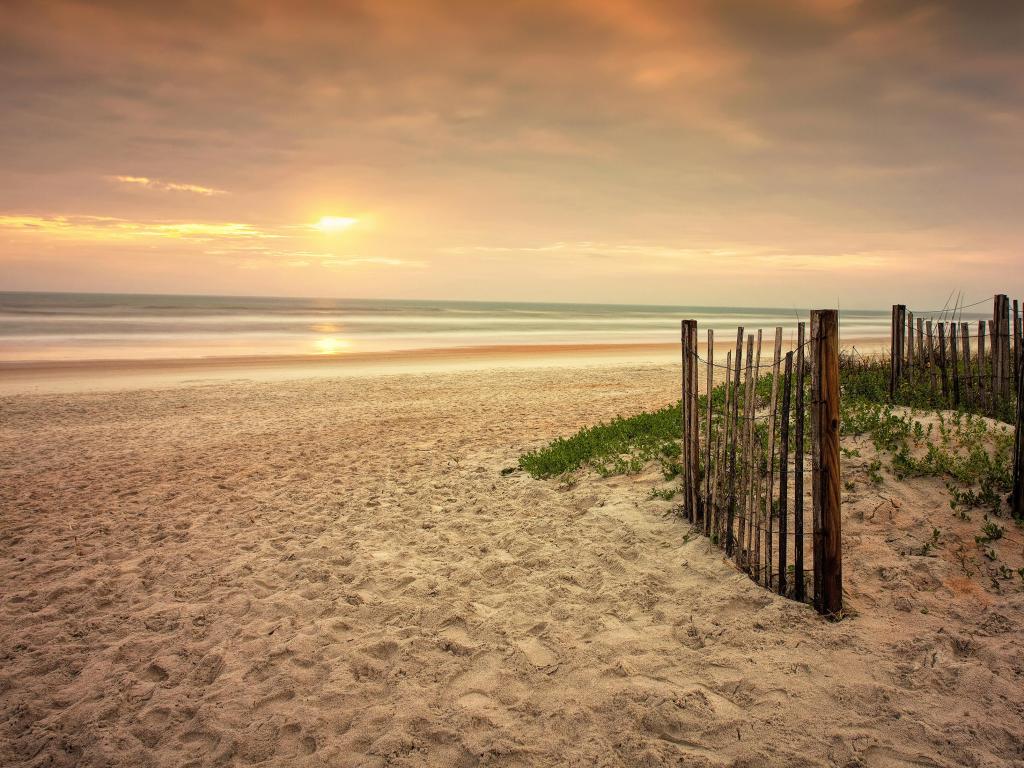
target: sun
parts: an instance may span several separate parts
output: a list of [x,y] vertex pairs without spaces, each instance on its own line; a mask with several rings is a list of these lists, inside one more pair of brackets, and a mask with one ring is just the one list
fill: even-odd
[[312,227],[323,232],[339,232],[347,229],[355,225],[359,221],[355,218],[334,216],[322,216]]

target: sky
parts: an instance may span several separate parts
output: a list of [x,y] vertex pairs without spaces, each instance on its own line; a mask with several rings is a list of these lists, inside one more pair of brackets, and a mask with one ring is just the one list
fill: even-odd
[[534,2],[462,0],[84,2],[0,0],[0,289],[727,305],[884,307],[896,302],[940,305],[954,289],[970,300],[998,293],[1024,294],[1024,4],[1015,0],[703,0],[550,0]]

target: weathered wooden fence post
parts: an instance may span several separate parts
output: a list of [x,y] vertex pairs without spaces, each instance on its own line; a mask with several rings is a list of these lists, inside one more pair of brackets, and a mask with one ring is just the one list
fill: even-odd
[[1019,301],[1015,298],[1012,303],[1012,348],[1013,364],[1012,366],[1015,388],[1021,375],[1020,340],[1021,327],[1020,324]]
[[1009,322],[1009,298],[1003,294],[999,294],[994,297],[993,321],[992,336],[993,358],[997,384],[998,398],[1004,403],[1009,399],[1010,389],[1010,345]]
[[819,454],[816,469],[815,508],[815,607],[821,614],[836,618],[842,613],[841,490],[839,440],[840,410],[838,310],[815,310],[812,314],[812,323],[815,327],[814,364],[814,388],[812,410],[816,448]]
[[[786,353],[784,371],[782,405],[780,420],[781,427],[779,459],[779,487],[778,534],[779,538],[778,559],[778,593],[785,596],[787,589],[787,547],[788,525],[788,473],[789,451],[789,427],[792,381],[793,351]],[[769,557],[769,587],[771,584],[770,571],[771,563]]]
[[687,426],[688,394],[688,381],[687,368],[689,360],[688,348],[688,337],[687,320],[682,320],[680,325],[681,331],[680,339],[681,343],[680,411],[680,457],[682,481],[682,492],[684,508],[684,516],[689,517],[688,434]]
[[768,432],[767,467],[767,483],[764,506],[764,517],[766,522],[765,543],[766,583],[770,590],[772,583],[773,544],[773,526],[774,466],[776,446],[777,410],[779,391],[779,381],[783,331],[782,327],[776,327],[775,341],[773,359],[773,373]]
[[939,365],[941,372],[941,392],[944,406],[946,405],[949,397],[949,385],[947,369],[946,342],[946,323],[938,322],[938,347]]
[[933,321],[929,318],[926,322],[926,335],[927,355],[930,380],[930,392],[934,395],[937,389],[937,381],[936,358],[934,344]]
[[691,466],[692,490],[692,523],[700,523],[703,512],[703,505],[700,490],[700,440],[699,427],[700,423],[699,404],[699,360],[697,336],[698,332],[696,320],[689,320],[691,363],[689,370],[690,376],[690,395],[691,401],[690,412]]
[[1019,519],[1024,517],[1024,371],[1017,380],[1017,393],[1014,448],[1013,481],[1013,487],[1010,499],[1011,511],[1014,517]]
[[713,412],[712,401],[714,370],[714,339],[713,330],[709,328],[707,334],[706,412],[706,439],[704,467],[704,514],[703,519],[705,536],[711,534],[711,518],[713,514],[712,489],[712,416]]
[[970,344],[969,325],[965,322],[961,322],[960,326],[961,340],[961,352],[964,376],[964,387],[971,393],[970,397],[965,395],[965,399],[969,399],[972,403],[976,405],[976,401],[973,392],[974,385],[971,373],[971,351]]
[[949,337],[950,351],[950,355],[952,370],[952,381],[953,401],[954,407],[959,408],[961,400],[961,394],[959,370],[959,359],[957,339],[957,323],[953,322],[949,324],[950,330]]
[[698,386],[697,322],[693,320],[683,320],[681,327],[682,352],[681,423],[681,458],[683,467],[685,516],[689,522],[696,524],[700,518],[700,474],[699,439]]
[[683,484],[683,493],[684,515],[688,521],[694,522],[694,487],[695,479],[692,473],[692,431],[690,427],[693,416],[691,401],[692,374],[691,369],[693,363],[692,348],[692,338],[690,332],[690,321],[684,319],[681,324],[682,365],[681,380],[681,457]]
[[903,377],[903,358],[905,350],[906,306],[901,304],[892,305],[891,329],[890,368],[889,392],[890,400],[894,399]]
[[805,377],[805,324],[801,321],[798,325],[797,350],[797,378],[796,385],[794,467],[794,598],[802,603],[806,599],[804,573],[804,483]]
[[990,389],[986,385],[986,324],[985,320],[978,320],[978,351],[977,360],[978,382],[979,396],[981,401],[982,407],[989,408],[989,403]]
[[906,317],[906,360],[903,374],[909,382],[913,377],[913,312],[907,310]]
[[744,384],[744,408],[743,415],[742,454],[743,470],[742,475],[743,483],[741,487],[742,496],[737,534],[737,547],[735,553],[735,561],[738,567],[745,569],[747,554],[747,513],[751,480],[750,439],[750,410],[752,406],[752,386],[754,343],[754,334],[747,334],[747,353]]
[[730,447],[729,474],[729,492],[727,510],[726,555],[732,555],[735,547],[734,525],[736,513],[737,468],[736,461],[738,434],[739,396],[740,376],[744,329],[741,325],[737,330],[736,353],[734,357],[733,394],[732,414],[730,418],[732,439]]

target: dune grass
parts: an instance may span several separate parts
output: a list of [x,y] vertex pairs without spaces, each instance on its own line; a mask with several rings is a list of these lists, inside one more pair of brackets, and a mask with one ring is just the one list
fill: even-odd
[[[902,391],[895,404],[888,403],[888,366],[884,361],[868,363],[858,362],[841,366],[842,407],[840,412],[843,434],[868,436],[894,479],[929,476],[945,478],[952,508],[962,514],[975,507],[998,513],[1012,485],[1012,433],[1001,424],[993,424],[965,409],[955,413],[935,407],[932,393],[923,389]],[[519,457],[519,467],[537,479],[564,476],[586,467],[603,476],[641,472],[651,461],[658,461],[666,481],[680,473],[680,404],[676,402],[657,410],[614,419],[580,430],[572,436],[557,438],[548,445]],[[724,410],[725,386],[719,383],[711,392],[716,433]],[[771,387],[771,375],[762,376],[756,384],[757,408],[767,408]],[[881,462],[876,462],[871,474],[881,482]],[[699,413],[706,413],[706,396],[699,397]],[[759,422],[758,439],[766,440],[763,422]]]

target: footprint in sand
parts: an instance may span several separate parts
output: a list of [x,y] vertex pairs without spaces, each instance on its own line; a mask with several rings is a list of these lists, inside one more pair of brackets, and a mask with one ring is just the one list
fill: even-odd
[[557,663],[558,659],[555,653],[553,652],[537,638],[531,637],[517,642],[517,646],[527,659],[534,667],[541,668],[547,668],[553,666]]

